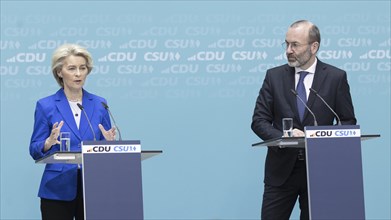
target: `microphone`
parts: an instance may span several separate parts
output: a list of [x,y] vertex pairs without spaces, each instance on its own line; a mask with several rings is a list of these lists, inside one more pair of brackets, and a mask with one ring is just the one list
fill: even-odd
[[91,124],[91,123],[85,111],[84,112],[84,107],[79,103],[77,103],[77,105],[81,110],[84,114],[86,118],[88,123],[93,135],[94,139],[95,142],[96,140],[96,136]]
[[119,127],[117,125],[111,112],[109,109],[108,105],[104,102],[101,102],[101,103],[106,110],[108,111],[111,118],[114,124],[114,125],[116,128],[118,132],[120,142],[122,139],[122,138]]
[[318,126],[318,125],[315,115],[307,105],[304,101],[298,94],[295,90],[291,89],[291,91],[298,99],[299,97],[299,99],[304,105],[306,109],[310,112],[314,119],[314,126]]
[[329,105],[318,93],[317,91],[312,88],[310,88],[311,91],[315,93],[315,94],[328,108],[334,115],[337,119],[338,125],[341,125],[341,121],[338,115]]

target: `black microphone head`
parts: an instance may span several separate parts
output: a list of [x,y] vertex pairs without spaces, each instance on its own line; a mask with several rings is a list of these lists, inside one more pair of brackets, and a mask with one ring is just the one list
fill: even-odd
[[106,109],[108,109],[109,108],[107,104],[103,102],[101,102],[102,106]]
[[77,106],[81,109],[79,110],[83,110],[83,106],[79,103],[77,103]]
[[293,89],[291,89],[291,92],[295,95],[297,96],[299,94]]

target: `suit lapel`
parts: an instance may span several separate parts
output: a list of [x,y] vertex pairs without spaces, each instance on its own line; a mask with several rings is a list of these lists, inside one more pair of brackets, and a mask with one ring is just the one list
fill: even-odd
[[288,88],[289,89],[285,91],[285,96],[287,97],[288,103],[292,110],[297,121],[300,121],[299,115],[297,107],[296,97],[291,91],[292,89],[295,90],[295,70],[293,67],[289,67],[287,64],[285,71],[286,69],[286,77],[284,77],[284,88]]
[[59,113],[61,114],[65,124],[67,124],[67,125],[77,138],[81,139],[79,131],[77,128],[76,121],[75,123],[74,117],[63,89],[60,89],[56,94],[56,106]]
[[[327,76],[326,70],[326,66],[320,61],[318,60],[314,76],[313,82],[311,88],[319,92],[323,84],[323,83]],[[316,95],[311,92],[310,92],[307,103],[307,106],[311,109],[316,99]],[[305,111],[304,120],[302,121],[305,121],[307,117],[307,116],[311,118],[311,120],[313,120],[312,117],[308,111],[308,110]]]

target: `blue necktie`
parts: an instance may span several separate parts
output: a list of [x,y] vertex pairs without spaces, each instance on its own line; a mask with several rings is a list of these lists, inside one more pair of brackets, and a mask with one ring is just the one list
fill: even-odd
[[[309,72],[302,71],[301,70],[300,75],[299,81],[296,88],[296,92],[297,92],[299,97],[306,102],[307,100],[306,92],[305,88],[304,83],[303,84],[304,79],[308,73]],[[305,106],[297,97],[297,105],[300,118],[301,121],[303,121],[304,114],[305,110]]]

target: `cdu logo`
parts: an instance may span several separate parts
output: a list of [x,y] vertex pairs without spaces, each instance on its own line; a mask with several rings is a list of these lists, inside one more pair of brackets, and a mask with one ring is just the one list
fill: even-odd
[[332,135],[332,131],[317,131],[316,133],[315,131],[315,136],[318,137],[331,137]]
[[331,137],[333,136],[333,132],[330,130],[318,130],[314,131],[308,131],[306,135],[307,138],[312,138],[327,137]]
[[111,146],[96,146],[92,148],[92,151],[95,152],[99,153],[102,152],[110,152],[111,148]]

